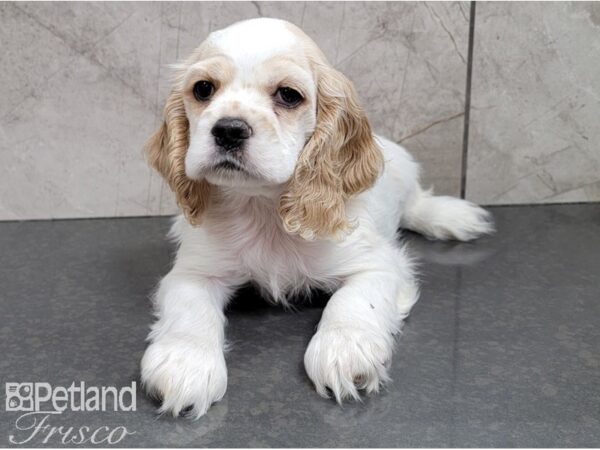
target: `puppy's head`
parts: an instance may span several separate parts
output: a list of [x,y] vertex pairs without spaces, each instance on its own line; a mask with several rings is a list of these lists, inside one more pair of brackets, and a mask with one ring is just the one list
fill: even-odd
[[282,192],[279,202],[279,212],[287,231],[311,238],[345,232],[349,227],[344,205],[348,198],[372,186],[382,167],[382,156],[352,85],[343,75],[332,68],[312,40],[290,23],[272,19],[252,19],[213,33],[183,64],[176,66],[176,80],[164,110],[164,122],[147,144],[150,162],[168,181],[189,221],[197,225],[201,220],[203,211],[208,207],[211,189],[218,185],[251,193],[256,188],[278,188]]

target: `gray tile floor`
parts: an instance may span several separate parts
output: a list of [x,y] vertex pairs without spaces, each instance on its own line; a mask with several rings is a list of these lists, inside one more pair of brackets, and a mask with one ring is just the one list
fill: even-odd
[[[230,309],[228,335],[233,347],[228,355],[229,385],[227,396],[199,421],[154,417],[155,405],[138,391],[136,412],[103,413],[67,412],[49,417],[49,426],[82,427],[125,426],[136,434],[126,437],[118,446],[345,446],[390,447],[417,446],[600,446],[600,204],[492,208],[499,232],[472,244],[429,242],[413,234],[404,237],[421,261],[422,294],[399,339],[391,373],[393,381],[382,394],[342,407],[315,395],[302,367],[303,352],[318,321],[323,304],[322,298],[293,312],[263,303],[251,290],[243,291]],[[166,218],[143,218],[0,223],[0,381],[45,381],[59,386],[84,381],[87,385],[124,386],[138,379],[138,367],[151,318],[147,296],[161,275],[167,273],[174,249],[163,239],[169,223]],[[9,445],[8,435],[23,440],[33,430],[16,430],[17,413],[1,410],[0,445]],[[26,444],[40,446],[45,436],[41,431]],[[60,440],[51,435],[48,445],[61,446]]]

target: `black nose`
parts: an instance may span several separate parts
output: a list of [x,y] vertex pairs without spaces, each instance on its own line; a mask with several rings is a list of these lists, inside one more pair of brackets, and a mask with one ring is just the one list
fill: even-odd
[[240,148],[244,140],[248,139],[252,134],[252,129],[244,120],[237,118],[230,118],[229,117],[219,119],[212,128],[211,133],[214,136],[216,144],[220,147],[226,150],[235,150]]

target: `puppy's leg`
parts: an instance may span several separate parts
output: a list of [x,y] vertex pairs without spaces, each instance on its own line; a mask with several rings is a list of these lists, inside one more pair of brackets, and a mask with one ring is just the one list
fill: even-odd
[[151,343],[145,353],[141,363],[141,373],[142,381],[148,392],[162,399],[161,413],[167,412],[177,416],[185,407],[192,407],[190,413],[197,418],[203,415],[212,403],[220,400],[225,393],[227,385],[227,371],[224,356],[224,331],[225,319],[223,311],[226,302],[231,292],[219,282],[178,270],[176,266],[161,282],[155,298],[156,315],[158,319],[154,324],[148,339]]
[[359,399],[358,389],[374,392],[378,391],[381,383],[388,380],[387,369],[391,359],[395,333],[399,331],[401,323],[418,297],[418,290],[413,277],[412,266],[403,249],[398,249],[389,244],[382,244],[377,250],[352,261],[352,272],[338,291],[332,296],[325,309],[317,330],[309,345],[304,358],[305,367],[319,394],[328,398],[327,387],[331,390],[338,402],[348,397]]

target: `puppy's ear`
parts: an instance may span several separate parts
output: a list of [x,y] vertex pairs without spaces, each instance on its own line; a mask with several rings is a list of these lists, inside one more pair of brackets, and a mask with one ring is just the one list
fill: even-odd
[[209,200],[210,186],[206,181],[197,181],[189,179],[185,172],[185,158],[189,143],[189,123],[185,112],[182,94],[174,88],[168,99],[164,111],[164,120],[162,124],[145,145],[145,149],[150,163],[166,180],[176,196],[177,201],[188,221],[196,226],[200,221],[202,212],[206,209]]
[[314,133],[302,151],[294,173],[280,200],[279,210],[286,230],[291,233],[297,233],[306,239],[344,234],[352,229],[345,212],[345,200],[369,188],[375,183],[383,167],[383,156],[379,147],[373,138],[371,127],[365,114],[358,102],[355,90],[351,82],[339,72],[324,64],[319,64],[317,81],[317,122]]

